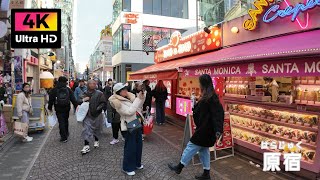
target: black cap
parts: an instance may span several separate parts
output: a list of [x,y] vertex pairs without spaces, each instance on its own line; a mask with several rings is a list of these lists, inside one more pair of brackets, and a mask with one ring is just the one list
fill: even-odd
[[65,83],[69,80],[64,76],[60,76],[58,80],[58,81],[62,83]]

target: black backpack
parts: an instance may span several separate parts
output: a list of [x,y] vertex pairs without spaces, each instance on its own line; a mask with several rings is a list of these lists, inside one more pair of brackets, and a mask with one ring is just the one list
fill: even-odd
[[70,103],[70,98],[69,89],[66,87],[62,87],[64,88],[59,88],[57,91],[56,101],[56,105],[61,106],[68,106]]

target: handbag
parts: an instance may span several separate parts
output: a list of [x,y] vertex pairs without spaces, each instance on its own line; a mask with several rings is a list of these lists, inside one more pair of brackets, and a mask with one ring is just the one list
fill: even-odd
[[131,133],[132,133],[142,128],[141,122],[137,119],[134,120],[126,124],[127,128],[130,134]]

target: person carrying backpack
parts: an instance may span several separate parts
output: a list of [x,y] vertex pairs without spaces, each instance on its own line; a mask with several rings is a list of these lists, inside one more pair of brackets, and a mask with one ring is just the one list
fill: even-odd
[[70,108],[71,110],[70,104],[70,100],[74,106],[75,110],[78,104],[73,93],[71,89],[67,87],[67,81],[68,81],[66,77],[61,76],[59,78],[57,86],[52,90],[49,96],[48,108],[51,112],[54,105],[56,113],[58,119],[60,132],[61,140],[59,141],[66,143],[69,135],[69,128],[68,130],[69,123],[68,123]]
[[199,156],[204,170],[202,174],[195,177],[195,179],[206,180],[210,180],[210,152],[209,148],[215,145],[216,141],[223,135],[224,113],[224,110],[214,89],[211,77],[206,74],[199,76],[201,92],[202,96],[194,107],[193,112],[194,122],[196,126],[195,132],[188,143],[181,157],[180,163],[176,165],[170,164],[168,165],[171,170],[178,174],[180,174],[183,168],[192,160],[193,156],[199,152]]

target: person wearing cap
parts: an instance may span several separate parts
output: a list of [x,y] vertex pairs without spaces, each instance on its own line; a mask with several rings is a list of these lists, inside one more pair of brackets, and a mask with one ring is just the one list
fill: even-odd
[[48,111],[52,111],[53,106],[54,106],[59,124],[60,135],[61,137],[60,141],[66,143],[69,136],[69,122],[68,122],[70,110],[71,110],[70,101],[71,101],[75,109],[76,109],[78,104],[75,98],[73,91],[68,87],[67,88],[68,80],[66,77],[63,76],[59,77],[58,82],[55,88],[50,92],[48,106]]
[[141,91],[137,97],[133,94],[129,92],[125,85],[121,83],[118,83],[113,87],[114,93],[109,99],[111,106],[116,109],[116,111],[120,114],[121,126],[121,131],[126,131],[125,136],[124,156],[123,159],[123,170],[127,175],[131,176],[135,175],[135,170],[140,170],[144,168],[141,162],[142,154],[142,134],[141,129],[132,132],[128,132],[127,129],[126,124],[131,122],[137,119],[136,113],[143,104],[145,100],[145,93]]
[[87,91],[87,85],[86,87],[84,81],[82,78],[79,82],[79,86],[77,87],[76,88],[74,93],[75,95],[75,99],[76,97],[77,102],[82,102],[82,98],[83,94]]
[[83,121],[83,127],[82,136],[84,139],[84,146],[80,153],[85,154],[91,151],[90,150],[89,142],[93,140],[94,138],[94,148],[98,148],[99,146],[99,141],[103,127],[103,117],[102,110],[106,111],[107,107],[107,102],[105,97],[101,91],[95,89],[97,85],[95,80],[89,80],[88,83],[88,88],[87,92],[84,93],[83,102],[89,102],[89,109],[87,114],[84,120]]

